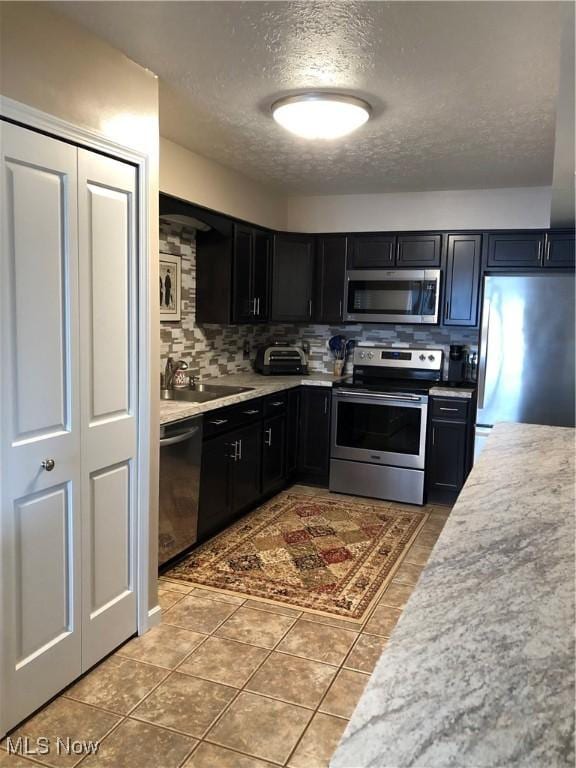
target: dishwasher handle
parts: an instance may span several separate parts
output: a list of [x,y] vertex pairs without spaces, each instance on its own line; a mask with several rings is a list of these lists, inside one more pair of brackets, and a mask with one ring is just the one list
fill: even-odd
[[191,429],[184,432],[171,437],[160,438],[160,447],[164,447],[177,444],[188,440],[197,435],[201,427],[196,426]]

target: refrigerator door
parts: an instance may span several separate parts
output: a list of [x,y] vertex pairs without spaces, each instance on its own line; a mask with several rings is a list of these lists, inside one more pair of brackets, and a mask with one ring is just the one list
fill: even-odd
[[477,424],[489,426],[505,421],[562,426],[575,426],[574,392],[575,382],[574,321],[574,277],[568,274],[527,276],[489,276],[485,278],[479,365]]

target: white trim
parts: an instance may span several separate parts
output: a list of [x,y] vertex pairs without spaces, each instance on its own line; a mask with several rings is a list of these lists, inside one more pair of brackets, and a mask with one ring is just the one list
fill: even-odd
[[161,609],[159,605],[157,605],[148,611],[148,628],[151,628],[160,624],[161,618]]
[[[115,142],[98,131],[72,124],[62,119],[0,95],[0,116],[29,128],[50,134],[56,138],[106,154],[133,164],[138,169],[137,190],[139,211],[138,230],[139,289],[138,294],[138,352],[139,356],[138,429],[137,512],[137,609],[138,634],[142,634],[160,621],[160,610],[159,605],[148,611],[149,557],[149,532],[150,448],[150,372],[151,368],[150,279],[149,204],[150,158],[147,154]],[[2,637],[0,632],[0,691],[4,672]],[[5,734],[2,704],[0,699],[0,738]],[[0,608],[3,603],[0,584]]]

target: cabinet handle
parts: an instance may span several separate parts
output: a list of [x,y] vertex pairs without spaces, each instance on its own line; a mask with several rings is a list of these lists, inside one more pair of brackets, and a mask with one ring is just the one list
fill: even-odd
[[312,318],[312,299],[309,299],[308,304],[308,312],[309,318]]
[[260,299],[258,296],[257,301],[257,308],[256,312],[257,316],[260,316]]
[[242,412],[246,415],[255,415],[259,413],[259,411],[257,410],[250,410]]
[[242,440],[239,440],[238,443],[238,456],[237,460],[240,461],[242,460]]
[[258,299],[254,298],[252,300],[252,307],[251,314],[254,316],[256,316],[257,312],[257,300]]
[[227,445],[230,445],[228,446],[233,448],[234,452],[233,453],[228,455],[228,458],[234,461],[238,461],[238,442],[236,441]]
[[537,257],[538,263],[542,263],[542,242],[541,239],[538,243],[538,255]]
[[436,445],[435,444],[435,427],[433,427],[432,432],[432,446]]
[[449,318],[450,314],[450,303],[449,299],[446,299],[445,308],[445,317],[448,318]]
[[324,414],[326,415],[328,411],[328,398],[329,397],[325,396],[324,403]]
[[284,401],[274,401],[276,402],[272,402],[271,405],[277,407],[284,405]]
[[343,311],[343,302],[341,298],[339,301],[339,319],[342,319]]
[[265,445],[269,447],[271,447],[272,443],[272,429],[271,427],[265,430]]
[[439,410],[443,411],[456,412],[458,411],[458,408],[440,407],[439,406]]
[[551,245],[550,240],[547,233],[546,232],[545,239],[545,258],[548,263],[550,260],[550,247]]
[[217,419],[209,422],[211,424],[216,426],[220,426],[227,423],[228,421],[228,419]]

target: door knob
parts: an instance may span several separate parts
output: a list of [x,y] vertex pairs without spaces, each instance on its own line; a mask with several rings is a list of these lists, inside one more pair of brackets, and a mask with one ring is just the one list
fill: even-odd
[[55,466],[55,461],[52,459],[46,459],[41,462],[41,464],[42,468],[49,472],[53,470]]

